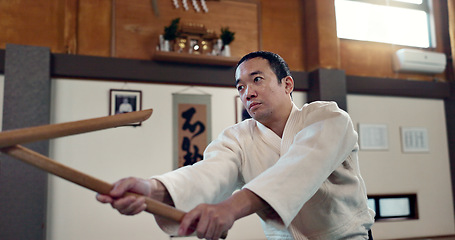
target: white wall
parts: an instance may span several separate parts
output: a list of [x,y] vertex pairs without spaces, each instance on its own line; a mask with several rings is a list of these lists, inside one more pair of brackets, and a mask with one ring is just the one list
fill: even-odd
[[[373,227],[373,234],[376,239],[412,238],[418,236],[447,235],[455,233],[449,159],[444,108],[444,102],[440,100],[390,97],[380,97],[356,95],[348,95],[348,110],[355,124],[386,124],[388,128],[389,149],[381,151],[360,151],[359,156],[362,174],[366,183],[369,194],[417,193],[418,202],[419,220],[386,222],[377,222]],[[403,153],[401,149],[400,127],[422,127],[427,128],[429,141],[429,152],[423,153]]]
[[[141,90],[143,95],[143,109],[154,108],[151,118],[143,123],[141,127],[124,127],[60,138],[51,141],[50,157],[66,165],[108,182],[113,182],[126,176],[148,177],[172,170],[172,93],[179,92],[188,88],[187,86],[113,82],[105,81],[62,79],[52,79],[52,111],[51,122],[58,123],[107,116],[109,112],[109,89],[122,89]],[[95,193],[56,177],[50,177],[49,188],[47,240],[70,239],[151,239],[155,240],[170,239],[156,225],[152,215],[145,213],[132,217],[120,215],[108,205],[102,205],[95,200]],[[194,87],[183,93],[201,94],[201,91],[212,95],[212,140],[224,129],[235,123],[235,109],[234,104],[237,91],[233,88],[205,87]],[[257,216],[253,215],[236,222],[228,234],[228,239],[244,240],[265,239]],[[297,105],[302,106],[306,98],[303,92],[296,92],[292,94]]]

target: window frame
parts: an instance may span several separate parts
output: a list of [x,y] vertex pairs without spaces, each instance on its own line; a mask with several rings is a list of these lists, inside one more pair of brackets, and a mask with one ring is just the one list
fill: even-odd
[[[373,209],[376,213],[375,217],[375,221],[394,221],[411,220],[415,220],[419,219],[418,205],[417,200],[417,194],[413,193],[411,194],[396,194],[374,195],[368,195],[368,200],[374,200],[375,204],[375,209]],[[381,199],[395,199],[401,198],[405,198],[408,199],[410,212],[409,215],[391,216],[382,216],[381,213],[380,205],[379,203]]]
[[[419,4],[402,2],[398,1],[390,0],[342,0],[347,1],[365,3],[376,5],[384,6],[395,7],[406,9],[417,10],[424,11],[427,16],[428,35],[429,34],[428,38],[429,42],[428,47],[416,47],[419,48],[425,48],[432,49],[436,48],[436,40],[435,27],[433,9],[432,4],[432,0],[422,0],[422,3]],[[365,41],[378,42],[372,40],[359,40],[361,41]],[[415,46],[404,45],[403,46],[413,47]],[[393,44],[392,42],[387,44]],[[398,43],[393,45],[399,45]]]

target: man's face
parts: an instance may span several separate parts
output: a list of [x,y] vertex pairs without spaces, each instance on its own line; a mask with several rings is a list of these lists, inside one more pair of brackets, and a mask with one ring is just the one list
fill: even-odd
[[251,117],[264,124],[275,119],[281,117],[283,106],[290,101],[289,91],[286,83],[279,83],[277,77],[271,68],[268,60],[261,58],[254,58],[241,63],[238,67],[235,74],[236,80],[236,87],[239,93],[241,101]]

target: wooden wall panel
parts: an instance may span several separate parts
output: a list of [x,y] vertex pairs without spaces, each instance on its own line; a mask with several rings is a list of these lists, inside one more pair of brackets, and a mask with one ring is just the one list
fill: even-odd
[[[249,52],[261,49],[276,52],[285,58],[293,71],[312,71],[318,68],[332,68],[345,70],[347,75],[391,78],[430,81],[436,79],[447,80],[445,75],[404,74],[392,72],[391,54],[402,46],[338,39],[336,35],[333,0],[290,0],[286,1],[266,0],[231,0],[207,1],[209,13],[196,13],[190,4],[190,11],[174,8],[171,0],[157,0],[159,15],[155,15],[151,0],[44,0],[36,1],[16,0],[14,1],[0,1],[0,48],[5,48],[5,43],[10,43],[50,47],[52,53],[70,53],[74,54],[142,59],[151,59],[158,43],[158,36],[173,18],[180,17],[185,22],[205,24],[207,28],[219,32],[222,26],[229,26],[237,35],[231,46],[233,56],[239,57]],[[451,51],[443,48],[443,38],[450,41],[448,36],[441,30],[441,26],[447,26],[441,16],[449,11],[453,47],[453,1],[445,1],[433,0],[437,42],[437,46],[434,51],[449,53]],[[452,56],[455,48],[451,47]]]
[[5,49],[6,43],[41,46],[49,47],[52,52],[64,52],[65,48],[63,40],[64,20],[64,15],[65,1],[57,0],[42,0],[38,1],[16,0],[14,1],[0,1],[0,48]]
[[77,44],[78,42],[77,51],[78,54],[101,56],[111,56],[111,40],[112,18],[112,0],[80,0],[78,8],[78,19]]
[[219,34],[221,27],[229,27],[231,31],[236,32],[234,41],[230,44],[232,56],[240,57],[249,52],[260,49],[259,42],[259,1],[206,1],[209,13],[196,12],[190,4],[190,10],[186,11],[182,8],[180,0],[180,8],[176,9],[173,5],[171,0],[157,0],[159,15],[155,14],[150,0],[115,0],[114,5],[114,50],[113,56],[125,58],[151,59],[155,51],[158,44],[158,36],[163,33],[164,27],[169,25],[172,20],[180,16],[180,23],[186,23],[203,24],[206,28],[214,31]]
[[78,22],[79,0],[66,0],[64,10],[64,23],[63,38],[63,42],[65,45],[65,53],[76,54],[77,52],[77,34]]
[[305,37],[306,43],[305,47],[306,51],[306,71],[310,72],[319,68],[336,69],[340,69],[339,48],[339,40],[336,34],[336,27],[335,8],[333,0],[307,0],[305,3]]
[[275,1],[277,0],[261,0],[262,26],[261,32],[262,46],[262,50],[273,51],[280,55],[285,59],[292,70],[299,71],[305,70],[305,52],[303,14],[304,16],[304,5],[303,1],[299,0]]
[[0,13],[1,17],[0,26],[0,48],[5,48],[6,44],[9,43],[49,47],[53,53],[64,53],[106,56],[110,55],[112,0],[44,0],[36,1],[16,0],[14,1],[0,1]]

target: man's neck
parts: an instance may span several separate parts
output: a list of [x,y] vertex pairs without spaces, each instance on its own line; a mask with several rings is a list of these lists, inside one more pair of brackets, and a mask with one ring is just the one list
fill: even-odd
[[284,109],[283,114],[276,119],[274,119],[266,123],[261,122],[262,124],[270,129],[281,138],[282,138],[283,132],[293,107],[293,105],[292,100],[286,109]]

